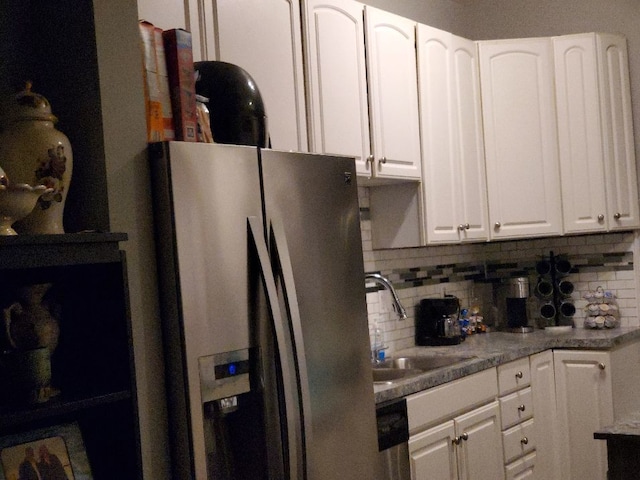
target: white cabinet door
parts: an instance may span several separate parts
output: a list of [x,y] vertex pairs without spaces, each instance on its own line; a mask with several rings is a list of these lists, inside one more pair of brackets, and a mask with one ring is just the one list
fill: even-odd
[[371,175],[369,158],[370,152],[370,141],[366,75],[363,4],[349,0],[305,0],[305,44],[306,48],[308,108],[309,112],[310,150],[315,153],[338,154],[356,157],[357,174]]
[[638,191],[632,117],[626,40],[622,36],[607,34],[597,34],[597,41],[601,104],[601,114],[603,122],[605,166],[605,177],[607,181],[607,201],[609,209],[609,226],[611,230],[640,227],[640,204],[638,200]]
[[461,189],[459,193],[462,203],[461,225],[463,225],[462,240],[489,240],[488,223],[488,211],[485,160],[478,59],[476,43],[452,34],[453,102],[453,120],[457,136],[456,155],[460,160],[460,173]]
[[500,415],[498,402],[494,401],[418,434],[412,436],[409,441],[409,450],[412,480],[498,480],[504,478],[501,435],[500,428]]
[[556,90],[564,220],[565,231],[575,233],[634,228],[640,225],[638,211],[639,207],[632,122],[631,118],[628,67],[625,38],[614,35],[590,33],[557,37],[553,38],[556,76]]
[[530,364],[532,399],[534,415],[534,432],[536,441],[535,472],[538,479],[551,479],[559,477],[559,455],[556,447],[558,434],[555,381],[553,354],[551,349],[543,352],[530,356]]
[[553,38],[554,53],[559,149],[561,171],[564,229],[568,233],[603,231],[607,230],[607,214],[605,188],[605,177],[599,101],[595,36],[591,35],[575,35]]
[[552,49],[551,40],[547,38],[484,41],[478,42],[485,142],[489,211],[492,239],[498,239],[562,234],[562,226],[559,165],[558,161]]
[[409,439],[409,451],[412,480],[454,480],[458,478],[456,452],[457,447],[453,442],[455,435],[454,421],[451,420],[414,436]]
[[380,10],[365,6],[365,21],[367,64],[367,70],[369,81],[369,110],[372,135],[373,163],[374,175],[378,177],[421,179],[421,161],[418,110],[417,75],[415,40],[415,22],[411,20]]
[[480,480],[493,479],[498,480],[504,478],[500,414],[499,403],[495,401],[489,404],[474,410],[466,414],[456,417],[455,422],[456,435],[461,438],[458,450],[459,480]]
[[536,461],[537,452],[533,452],[510,464],[505,467],[506,475],[506,480],[549,480],[559,478],[555,476],[547,477],[539,473],[540,463]]
[[425,25],[418,25],[417,37],[419,93],[423,175],[423,191],[426,219],[426,237],[428,243],[448,243],[469,240],[488,240],[486,184],[476,49],[474,42]]
[[613,410],[610,355],[606,352],[580,351],[554,351],[554,363],[557,400],[559,441],[558,445],[562,460],[560,478],[573,480],[596,479],[606,479],[607,465],[606,442],[594,439],[593,435],[595,431],[613,422]]
[[308,151],[302,49],[302,37],[299,2],[295,0],[214,0],[217,31],[218,60],[236,64],[245,69],[253,78],[257,84],[265,104],[269,132],[273,148],[283,150]]

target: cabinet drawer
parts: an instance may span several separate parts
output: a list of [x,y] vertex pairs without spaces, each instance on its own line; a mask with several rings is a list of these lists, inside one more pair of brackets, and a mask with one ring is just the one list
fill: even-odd
[[507,430],[502,433],[505,463],[508,464],[527,453],[536,449],[536,443],[534,424],[534,419],[530,419],[520,424],[519,424]]
[[500,405],[502,425],[502,429],[505,430],[533,416],[532,396],[531,387],[527,387],[499,399]]
[[504,395],[526,386],[530,385],[530,373],[529,358],[527,357],[498,366],[498,378],[499,394]]
[[535,471],[534,472],[536,457],[536,453],[535,451],[505,467],[505,480],[532,480],[536,478]]
[[495,368],[491,368],[466,377],[447,383],[407,397],[407,405],[408,419],[410,432],[414,433],[440,420],[452,417],[456,414],[495,399],[497,395],[497,378]]

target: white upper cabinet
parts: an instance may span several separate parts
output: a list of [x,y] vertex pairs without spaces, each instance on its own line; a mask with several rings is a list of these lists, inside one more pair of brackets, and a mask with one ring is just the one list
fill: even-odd
[[489,238],[487,226],[488,219],[482,122],[476,47],[474,42],[425,25],[418,25],[417,38],[420,120],[422,148],[423,192],[426,216],[426,243],[453,243],[461,241],[483,241]]
[[370,175],[369,157],[370,151],[369,117],[367,99],[363,5],[350,0],[304,0],[304,19],[307,72],[307,84],[310,150],[317,153],[340,154],[356,157],[357,174]]
[[635,159],[631,118],[626,47],[624,38],[618,36],[589,33],[554,37],[555,74],[562,189],[565,233],[574,233],[604,231],[636,227],[640,225],[639,221]]
[[606,230],[607,218],[602,138],[595,38],[591,36],[569,36],[553,38],[554,52],[559,146],[564,214],[564,228],[567,233],[589,231]]
[[217,60],[233,63],[245,69],[255,79],[265,104],[268,128],[273,148],[283,150],[308,151],[302,48],[302,37],[299,2],[295,0],[272,0],[267,2],[262,0],[214,0],[215,8],[216,28]]
[[417,72],[415,42],[415,22],[411,20],[380,10],[365,6],[365,27],[369,97],[370,126],[372,134],[373,168],[373,176],[404,179],[421,179],[421,160],[418,109]]
[[562,234],[562,218],[556,118],[554,92],[553,53],[551,40],[547,38],[486,41],[479,42],[479,53],[489,208],[492,239],[515,238],[526,236],[545,236]]
[[603,124],[605,175],[607,183],[607,201],[609,217],[608,221],[609,229],[613,230],[640,227],[640,206],[638,200],[638,190],[630,92],[628,59],[626,41],[624,37],[610,34],[600,34],[596,35],[598,58],[598,72],[600,83],[601,113]]

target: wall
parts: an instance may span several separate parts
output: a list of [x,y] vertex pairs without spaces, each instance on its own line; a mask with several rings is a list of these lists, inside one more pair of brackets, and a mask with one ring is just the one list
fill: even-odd
[[[163,396],[162,357],[155,287],[155,275],[146,166],[139,134],[130,128],[143,126],[129,121],[144,107],[129,100],[135,95],[121,96],[121,92],[130,91],[131,86],[126,84],[127,76],[117,74],[124,70],[114,52],[127,53],[127,61],[133,61],[130,45],[119,47],[112,46],[99,54],[101,66],[113,80],[111,92],[102,92],[106,135],[115,139],[106,146],[109,178],[109,196],[112,229],[128,232],[129,271],[140,400],[145,478],[167,478],[166,435],[164,402],[155,401]],[[365,0],[364,3],[473,39],[508,38],[594,31],[622,32],[628,39],[636,137],[640,138],[640,34],[640,7],[636,0]],[[363,233],[366,272],[380,271],[391,276],[396,284],[410,268],[430,270],[431,266],[448,265],[449,271],[460,265],[478,270],[490,261],[498,262],[503,258],[521,258],[525,263],[552,250],[573,255],[588,253],[592,259],[609,251],[630,254],[637,259],[638,239],[632,235],[600,235],[477,245],[372,251],[370,240],[370,222],[366,219],[367,193],[363,188],[361,199],[364,210]],[[637,322],[635,309],[637,265],[627,254],[619,264],[592,268],[578,274],[574,281],[583,290],[602,284],[616,291],[625,310],[623,318],[628,325]],[[489,300],[491,284],[466,280],[441,283],[440,279],[449,274],[443,270],[442,277],[434,278],[417,287],[406,281],[399,293],[406,306],[415,305],[420,298],[448,293],[457,295],[466,301],[471,285],[486,304]],[[409,308],[410,318],[402,323],[390,318],[388,297],[374,290],[367,294],[370,322],[380,318],[388,342],[392,348],[403,348],[413,343],[413,309]],[[164,28],[197,26],[193,20],[194,10],[185,13],[184,6],[199,4],[194,0],[138,0],[138,15]],[[113,17],[111,29],[100,33],[106,46],[121,39],[118,29],[119,19],[136,16],[131,11],[131,1],[119,0],[115,3],[104,0],[93,2],[99,16]]]
[[376,325],[381,329],[388,354],[414,345],[414,325],[417,306],[422,298],[439,297],[448,294],[458,296],[463,307],[470,307],[472,297],[476,299],[487,324],[499,324],[501,320],[495,309],[494,286],[500,279],[523,276],[529,278],[531,294],[529,305],[530,325],[539,326],[544,323],[539,314],[540,302],[534,298],[533,293],[538,277],[535,266],[538,261],[549,258],[552,251],[555,256],[564,256],[572,265],[571,273],[565,278],[574,284],[575,289],[571,297],[577,310],[573,319],[576,326],[582,329],[587,302],[583,295],[600,287],[615,294],[620,313],[621,326],[640,326],[637,308],[639,266],[637,261],[640,244],[639,235],[631,233],[600,234],[474,244],[383,250],[373,250],[371,243],[371,224],[368,207],[368,188],[361,187],[359,191],[365,272],[379,272],[391,281],[410,318],[399,321],[393,310],[389,294],[375,285],[367,285],[367,303],[370,331]]
[[160,327],[151,201],[151,188],[146,151],[146,127],[142,76],[132,73],[143,71],[140,50],[131,47],[139,39],[136,0],[102,0],[93,2],[95,22],[98,66],[101,83],[100,98],[102,115],[104,150],[106,161],[110,223],[112,231],[128,233],[128,241],[121,244],[127,254],[128,272],[141,436],[144,478],[170,478],[169,469],[163,358]]
[[[581,298],[586,291],[601,286],[616,293],[621,310],[622,325],[639,325],[636,306],[638,276],[638,236],[633,234],[594,235],[459,246],[444,246],[410,249],[373,251],[371,247],[371,226],[368,214],[368,191],[362,187],[360,191],[365,272],[380,272],[389,277],[397,288],[399,295],[410,314],[410,318],[399,322],[390,308],[390,296],[373,288],[368,288],[367,299],[370,327],[377,323],[383,331],[390,352],[413,345],[415,306],[421,298],[440,296],[445,293],[457,295],[466,306],[471,292],[482,300],[484,314],[490,317],[494,286],[484,278],[488,267],[499,266],[508,259],[525,266],[525,271],[530,272],[536,259],[551,252],[567,254],[575,262],[585,262],[570,276],[576,287],[573,295],[578,310],[575,317],[576,323],[581,327],[584,316],[582,309],[587,302]],[[365,3],[474,40],[547,36],[596,31],[622,34],[627,36],[635,136],[640,139],[640,31],[637,27],[640,21],[640,5],[635,0],[469,0],[413,2],[409,0],[364,0]],[[412,278],[416,272],[431,271],[443,272],[417,282]],[[469,271],[477,277],[473,280],[463,279],[453,273],[460,270]],[[640,159],[640,143],[636,141],[636,157]],[[535,275],[529,275],[533,287],[536,280]],[[509,270],[499,270],[506,276]]]
[[[620,33],[627,37],[635,136],[640,139],[640,27],[640,4],[634,0],[517,0],[466,0],[462,22],[464,35],[474,40],[536,36],[550,36],[574,33],[593,32]],[[640,159],[640,142],[636,142],[636,157]]]

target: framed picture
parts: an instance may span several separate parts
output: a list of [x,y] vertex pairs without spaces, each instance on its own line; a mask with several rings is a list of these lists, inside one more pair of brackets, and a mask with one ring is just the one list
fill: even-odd
[[76,423],[62,425],[45,428],[8,436],[0,437],[0,480],[93,480],[88,459],[85,451],[80,429]]

